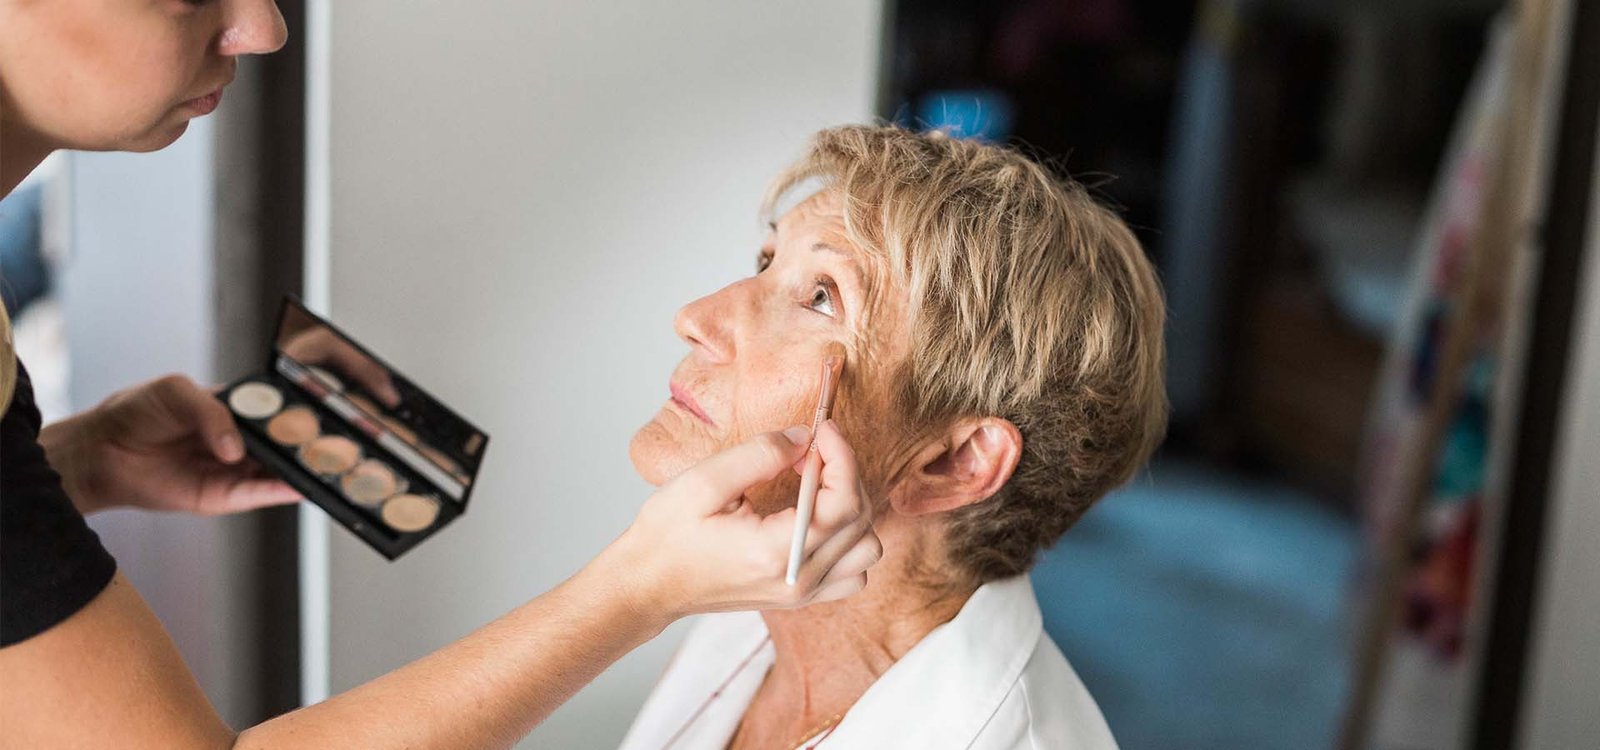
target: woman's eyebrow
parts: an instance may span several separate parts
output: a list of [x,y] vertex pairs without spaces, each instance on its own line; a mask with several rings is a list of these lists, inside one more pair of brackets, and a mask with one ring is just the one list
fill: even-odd
[[836,254],[848,262],[852,272],[859,287],[865,288],[865,275],[860,264],[856,262],[855,254],[828,243],[819,241],[813,244],[811,248],[812,252],[826,252]]
[[812,245],[812,251],[822,251],[831,252],[842,256],[853,261],[854,257],[853,254],[832,245],[819,241]]

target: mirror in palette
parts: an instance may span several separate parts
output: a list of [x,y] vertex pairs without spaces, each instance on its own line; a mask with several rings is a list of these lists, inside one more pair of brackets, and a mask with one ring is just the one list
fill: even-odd
[[[403,447],[408,446],[460,485],[460,493],[447,493],[462,501],[475,476],[488,438],[483,433],[292,298],[284,303],[275,347],[280,358],[274,369],[294,381],[308,375],[324,387],[316,390],[325,390],[357,409],[369,425],[379,426]],[[395,446],[395,441],[385,437],[385,442]]]

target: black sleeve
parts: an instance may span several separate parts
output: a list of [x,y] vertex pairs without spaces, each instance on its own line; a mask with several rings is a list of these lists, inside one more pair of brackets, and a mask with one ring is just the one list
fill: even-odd
[[0,647],[11,645],[44,631],[79,611],[104,589],[115,573],[115,563],[63,489],[59,475],[49,465],[37,439],[42,422],[27,374],[19,362],[16,387],[11,403],[0,422]]

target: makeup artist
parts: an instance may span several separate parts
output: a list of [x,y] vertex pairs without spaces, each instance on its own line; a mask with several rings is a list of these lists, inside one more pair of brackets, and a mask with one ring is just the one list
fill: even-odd
[[[808,559],[796,588],[782,582],[793,511],[761,519],[744,502],[744,490],[791,469],[803,455],[809,436],[805,427],[760,436],[708,458],[657,490],[627,531],[568,581],[439,651],[340,695],[237,733],[222,722],[183,663],[167,633],[83,520],[84,515],[114,505],[215,515],[297,500],[292,490],[249,465],[233,422],[220,402],[187,378],[171,376],[124,391],[94,409],[42,428],[26,371],[13,355],[9,322],[0,312],[0,725],[0,748],[83,747],[152,748],[439,748],[509,746],[616,659],[688,613],[796,606],[848,596],[864,586],[866,569],[881,555],[851,449],[830,423],[815,436],[826,463]],[[284,23],[272,0],[0,0],[0,198],[57,149],[152,151],[176,141],[190,119],[215,110],[239,55],[271,53],[285,41]]]

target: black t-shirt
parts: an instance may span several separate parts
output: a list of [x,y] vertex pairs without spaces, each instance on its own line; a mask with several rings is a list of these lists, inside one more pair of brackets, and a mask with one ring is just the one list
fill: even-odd
[[0,423],[0,647],[11,645],[45,631],[79,611],[104,589],[116,572],[115,562],[68,497],[37,440],[42,421],[26,371],[19,361],[17,384],[12,400]]

